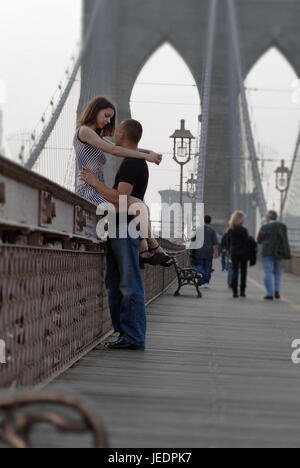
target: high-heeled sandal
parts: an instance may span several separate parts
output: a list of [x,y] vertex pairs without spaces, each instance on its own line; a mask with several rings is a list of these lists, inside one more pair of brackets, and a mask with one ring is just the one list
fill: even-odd
[[166,262],[166,258],[165,254],[161,253],[158,253],[149,258],[146,258],[140,257],[140,263],[155,266],[161,265],[165,260]]
[[145,269],[145,264],[150,264],[148,265],[156,266],[158,261],[157,257],[155,255],[151,257],[147,258],[146,257],[142,257],[142,254],[149,253],[149,250],[146,250],[139,253],[139,255],[140,265],[141,269]]
[[[174,261],[170,256],[163,253],[159,254],[156,255],[161,255],[161,262],[158,264],[163,267],[168,268],[174,265]],[[149,248],[149,252],[153,252],[160,248],[160,245],[159,245],[155,248]]]
[[157,254],[155,254],[151,257],[147,258],[143,257],[141,257],[142,254],[151,252],[155,252],[159,247],[158,245],[158,247],[146,250],[147,251],[140,252],[140,265],[143,270],[142,264],[143,266],[146,264],[153,266],[157,266],[161,264],[161,263],[165,261],[165,255],[161,253]]

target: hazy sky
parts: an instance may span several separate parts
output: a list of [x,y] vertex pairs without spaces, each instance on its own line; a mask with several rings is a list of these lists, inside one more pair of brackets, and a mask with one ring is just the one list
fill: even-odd
[[[70,62],[71,55],[80,36],[81,10],[81,0],[15,0],[11,2],[0,0],[0,81],[4,80],[6,87],[6,103],[4,108],[5,124],[5,134],[8,139],[24,130],[32,131],[50,101],[52,95]],[[147,197],[158,203],[160,199],[158,190],[179,187],[179,168],[171,158],[172,144],[168,137],[178,127],[181,118],[185,118],[187,127],[197,136],[198,132],[197,116],[199,115],[199,95],[189,71],[185,64],[170,46],[166,45],[145,65],[138,79],[132,95],[132,115],[143,123],[145,130],[142,145],[164,153],[164,162],[159,168],[151,167],[151,181]],[[296,76],[292,68],[276,51],[272,51],[256,65],[248,77],[247,87],[260,89],[248,93],[255,137],[266,153],[265,158],[278,159],[284,158],[291,162],[300,120],[300,104],[292,103],[292,83]],[[265,181],[272,187],[274,183],[273,172],[278,162],[272,161],[265,164]],[[0,85],[0,101],[4,99]],[[168,85],[157,85],[163,83]]]
[[12,0],[14,1],[0,0],[0,79],[4,80],[6,85],[6,101],[5,112],[6,134],[10,135],[23,129],[33,129],[50,101],[50,100],[69,63],[76,44],[80,36],[81,0]]

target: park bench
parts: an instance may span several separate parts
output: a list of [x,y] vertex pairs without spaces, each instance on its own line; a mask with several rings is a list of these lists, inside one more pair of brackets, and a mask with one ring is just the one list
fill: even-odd
[[200,281],[202,278],[202,274],[198,272],[196,268],[181,268],[178,263],[176,259],[177,258],[173,258],[174,262],[174,266],[177,274],[178,284],[178,288],[176,292],[175,291],[174,296],[180,296],[180,291],[183,286],[185,286],[190,285],[195,287],[199,298],[202,298],[202,294],[199,288],[200,288]]

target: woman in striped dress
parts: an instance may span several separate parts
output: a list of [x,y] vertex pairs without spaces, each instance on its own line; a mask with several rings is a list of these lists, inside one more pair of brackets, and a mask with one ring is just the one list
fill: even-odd
[[[142,159],[155,164],[160,165],[163,156],[148,150],[140,150],[136,151],[117,146],[104,138],[111,137],[115,134],[116,118],[116,108],[114,104],[106,98],[101,96],[95,98],[89,102],[81,117],[78,122],[78,127],[74,139],[74,145],[77,161],[77,172],[78,176],[76,193],[97,206],[109,202],[96,189],[87,183],[79,176],[85,167],[96,174],[100,182],[105,183],[104,176],[104,166],[106,162],[106,157],[104,153],[123,158],[133,158]],[[165,266],[171,266],[172,262],[157,242],[151,235],[151,226],[149,226],[148,235],[148,246],[145,240],[141,245],[141,255],[144,263],[157,264],[159,263]],[[128,206],[137,202],[142,202],[133,197],[129,197],[128,202]]]
[[[76,154],[78,174],[85,167],[98,175],[100,182],[104,182],[104,166],[106,162],[106,157],[103,152],[122,158],[133,158],[142,159],[155,164],[159,165],[163,157],[156,153],[144,150],[140,151],[133,151],[122,147],[118,147],[104,138],[114,136],[116,123],[116,108],[114,104],[104,97],[98,97],[89,102],[78,123],[78,127],[74,139],[74,146]],[[96,205],[106,202],[105,198],[98,192],[78,177],[76,193]]]

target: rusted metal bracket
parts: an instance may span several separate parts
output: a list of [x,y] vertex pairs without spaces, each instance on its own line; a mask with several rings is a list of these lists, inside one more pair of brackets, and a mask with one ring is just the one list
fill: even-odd
[[42,190],[41,192],[40,190],[40,214],[39,212],[40,220],[40,226],[42,226],[52,224],[53,220],[56,216],[56,207],[54,202],[53,201],[53,197],[51,193]]
[[4,203],[6,202],[5,191],[5,185],[2,181],[0,184],[0,203]]
[[44,243],[44,239],[43,235],[39,232],[32,232],[34,233],[30,233],[27,238],[28,240],[28,246],[37,247],[42,247]]
[[74,242],[73,243],[72,239],[63,239],[62,241],[63,249],[66,250],[73,250]]
[[75,234],[79,234],[83,232],[85,227],[87,226],[87,216],[84,209],[80,206],[79,207],[78,205],[74,207],[75,211],[74,220],[74,232]]

